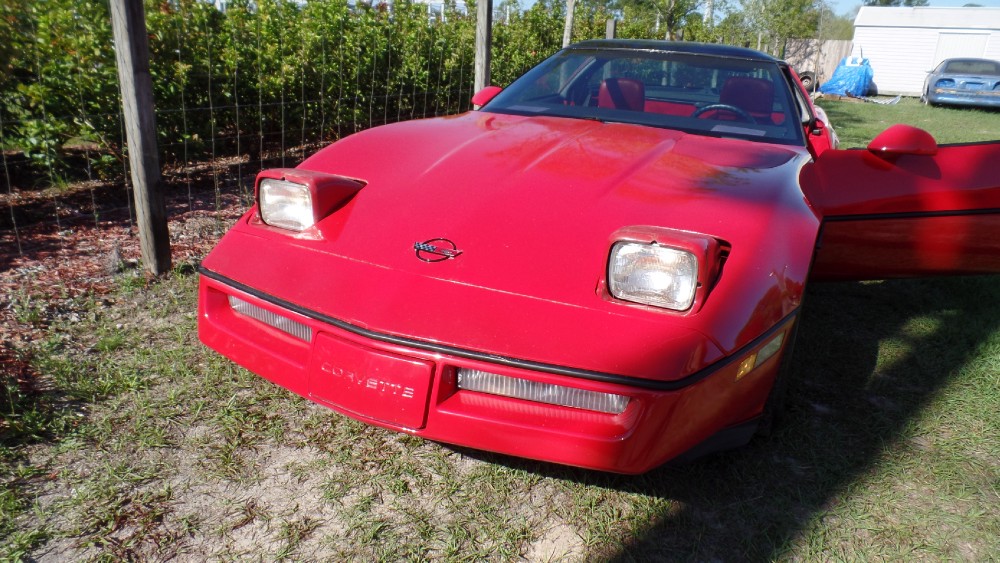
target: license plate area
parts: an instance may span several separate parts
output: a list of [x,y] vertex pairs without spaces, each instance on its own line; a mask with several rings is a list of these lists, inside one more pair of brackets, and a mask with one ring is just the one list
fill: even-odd
[[366,418],[412,429],[421,429],[425,424],[433,371],[433,363],[388,353],[358,345],[321,332],[316,338],[309,369],[309,394],[312,399]]

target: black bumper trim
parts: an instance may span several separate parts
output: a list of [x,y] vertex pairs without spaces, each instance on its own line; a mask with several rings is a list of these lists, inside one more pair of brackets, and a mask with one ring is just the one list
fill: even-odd
[[984,209],[948,210],[942,211],[923,211],[888,213],[860,214],[856,215],[832,215],[823,217],[824,222],[840,222],[886,220],[909,219],[939,218],[943,217],[964,216],[993,215],[1000,214],[1000,208],[986,208]]
[[200,274],[272,304],[363,337],[382,342],[474,360],[511,367],[657,391],[675,391],[695,384],[744,356],[746,352],[762,343],[798,314],[798,307],[768,330],[733,354],[679,380],[665,381],[647,379],[569,367],[496,355],[372,331],[311,310],[262,292],[204,267],[199,265],[198,270]]

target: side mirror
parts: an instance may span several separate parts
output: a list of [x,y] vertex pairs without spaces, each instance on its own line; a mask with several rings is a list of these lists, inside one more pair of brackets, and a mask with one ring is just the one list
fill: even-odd
[[471,101],[474,106],[480,107],[486,104],[502,91],[502,88],[495,86],[487,86],[474,94]]
[[809,130],[810,134],[817,136],[822,135],[824,131],[827,127],[826,123],[822,120],[818,118],[813,118],[809,124]]
[[891,126],[877,136],[867,147],[870,152],[880,157],[893,157],[901,155],[936,155],[938,148],[936,141],[928,132],[913,126],[902,124],[897,124]]

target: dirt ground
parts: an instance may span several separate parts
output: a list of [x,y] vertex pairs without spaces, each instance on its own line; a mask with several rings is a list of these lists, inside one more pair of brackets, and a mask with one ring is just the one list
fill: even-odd
[[[190,412],[178,413],[175,423],[165,423],[168,447],[130,447],[132,428],[116,437],[116,425],[141,425],[135,395],[79,412],[98,427],[107,427],[113,435],[83,449],[37,444],[26,451],[32,467],[51,468],[52,473],[27,480],[36,509],[19,517],[25,529],[46,529],[50,537],[29,555],[33,561],[53,561],[102,559],[191,561],[241,559],[335,560],[361,553],[391,560],[414,549],[406,531],[380,548],[361,547],[358,534],[377,533],[386,522],[408,529],[414,513],[481,530],[472,535],[504,538],[503,522],[520,521],[511,533],[531,560],[576,559],[582,554],[577,527],[548,517],[535,523],[538,535],[522,545],[523,528],[554,501],[544,492],[534,511],[498,492],[496,505],[483,507],[482,513],[450,515],[452,481],[491,468],[457,451],[357,424],[249,376],[251,389],[231,398],[235,419],[253,415],[262,395],[274,392],[280,405],[295,404],[295,414],[283,413],[283,439],[271,439],[262,434],[228,440],[218,415],[200,425]],[[142,276],[138,235],[133,212],[116,186],[80,184],[55,196],[42,191],[0,198],[0,205],[10,209],[8,229],[0,231],[0,294],[7,296],[0,307],[0,367],[31,393],[45,393],[51,386],[24,353],[51,335],[51,327],[70,325],[86,312],[79,307],[79,297],[101,301],[105,321],[125,333],[142,323],[142,333],[157,332],[149,327],[193,326],[194,311],[170,310],[159,316],[148,292],[121,293],[122,273]],[[192,193],[177,181],[167,199],[173,266],[191,271],[245,209],[245,195],[236,190],[223,195],[206,185]],[[376,482],[388,472],[360,466],[391,451],[395,462],[409,466],[397,490]],[[367,437],[363,442],[380,453],[358,452],[350,440],[329,441],[330,424]],[[158,393],[155,375],[139,401],[157,401],[160,395],[205,391],[166,383]],[[70,346],[82,355],[92,343],[74,337]],[[192,329],[181,346],[199,348]],[[113,201],[96,212],[95,198]],[[322,419],[323,431],[303,428]],[[330,494],[331,483],[349,483]],[[492,547],[487,543],[476,548],[489,555]],[[442,529],[435,534],[447,538],[453,533]],[[447,554],[447,547],[435,547],[432,552]],[[317,449],[316,444],[329,444],[332,450]]]
[[[36,339],[38,331],[52,315],[58,315],[61,301],[88,293],[99,296],[113,290],[115,274],[138,267],[141,255],[131,190],[116,181],[78,182],[68,187],[13,191],[0,195],[0,224],[0,295],[7,296],[0,304],[0,342],[15,346]],[[175,170],[165,175],[164,186],[173,266],[197,263],[247,207],[250,196],[246,187],[241,194],[234,179],[220,180],[219,173],[226,173],[231,166],[221,160],[214,175],[211,168],[183,171]],[[25,323],[24,310],[36,311],[42,322]],[[244,182],[253,182],[251,174]]]

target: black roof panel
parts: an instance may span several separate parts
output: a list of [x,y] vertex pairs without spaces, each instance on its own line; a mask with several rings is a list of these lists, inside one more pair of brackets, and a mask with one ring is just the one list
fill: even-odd
[[580,48],[593,49],[615,49],[652,50],[689,53],[720,56],[774,62],[780,62],[778,59],[755,50],[727,45],[679,41],[615,39],[587,40],[570,45],[568,49]]

